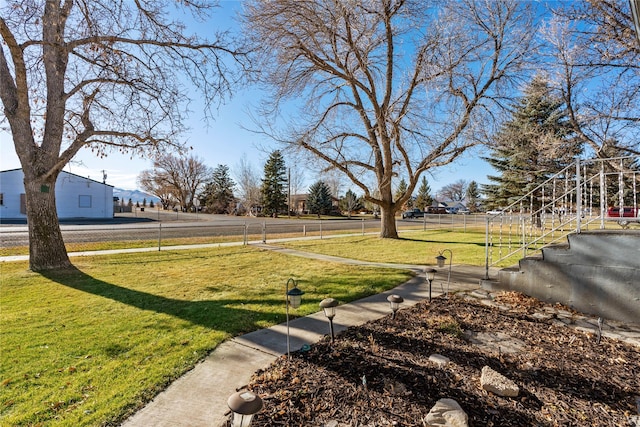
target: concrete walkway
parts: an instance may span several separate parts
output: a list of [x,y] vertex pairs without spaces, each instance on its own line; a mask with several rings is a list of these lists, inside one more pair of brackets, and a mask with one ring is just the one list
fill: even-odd
[[[226,424],[228,409],[226,402],[229,396],[248,383],[254,372],[267,367],[275,360],[287,353],[286,324],[280,324],[270,328],[256,331],[232,339],[221,344],[201,363],[173,383],[140,411],[123,423],[122,427],[181,427],[217,427]],[[314,254],[262,244],[257,244],[263,249],[277,251],[291,255],[344,263],[380,267],[408,269],[420,274],[407,282],[389,291],[339,306],[334,321],[336,335],[351,326],[363,324],[390,314],[389,304],[386,299],[389,294],[397,294],[404,298],[403,306],[410,306],[429,297],[429,288],[423,274],[424,266],[366,262],[330,256]],[[293,320],[289,322],[291,351],[299,350],[303,345],[315,343],[329,332],[329,323],[321,310],[314,314]],[[449,292],[479,288],[480,279],[484,277],[484,267],[452,265]],[[432,288],[432,297],[439,296],[447,286],[448,267],[435,278]]]

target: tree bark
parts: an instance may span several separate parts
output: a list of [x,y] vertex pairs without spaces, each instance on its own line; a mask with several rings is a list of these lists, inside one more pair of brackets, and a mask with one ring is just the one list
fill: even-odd
[[38,271],[67,268],[72,267],[67,254],[58,220],[55,199],[55,183],[57,175],[44,179],[38,176],[27,176],[31,172],[24,168],[25,176],[24,182],[25,188],[26,207],[28,222],[29,242],[29,265],[31,270]]
[[395,214],[395,210],[388,208],[381,207],[381,221],[380,238],[389,238],[398,239],[398,234],[396,225]]

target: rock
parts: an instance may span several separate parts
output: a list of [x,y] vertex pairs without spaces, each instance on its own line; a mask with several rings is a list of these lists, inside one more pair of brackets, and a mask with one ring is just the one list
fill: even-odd
[[482,367],[481,378],[481,387],[485,390],[504,397],[517,397],[519,393],[519,387],[512,381],[503,375],[495,371],[488,366]]
[[486,351],[496,353],[518,353],[523,351],[526,347],[526,343],[503,332],[481,332],[465,331],[464,335],[471,343],[476,345]]
[[444,366],[448,364],[451,360],[447,357],[439,354],[433,354],[429,356],[429,361],[436,364],[440,366]]
[[423,421],[427,427],[468,427],[468,416],[454,399],[439,399]]

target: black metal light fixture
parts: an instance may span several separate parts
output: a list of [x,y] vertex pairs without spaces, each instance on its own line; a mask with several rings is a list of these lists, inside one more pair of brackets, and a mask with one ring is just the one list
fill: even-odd
[[432,296],[432,283],[435,278],[435,276],[437,272],[438,271],[432,268],[428,268],[430,269],[425,269],[425,277],[428,283],[429,287],[429,302],[431,302]]
[[[295,309],[299,308],[301,304],[302,295],[305,293],[297,287],[297,282],[293,278],[289,278],[286,284],[285,303],[286,301],[286,313],[287,335],[287,359],[290,360],[290,343],[289,320],[289,306]],[[289,290],[289,285],[291,283],[293,284],[293,288]]]
[[450,281],[451,274],[452,258],[453,258],[452,251],[449,249],[445,249],[441,251],[440,251],[438,256],[436,256],[437,263],[438,267],[444,267],[447,258],[443,256],[444,251],[448,251],[450,255],[449,262],[449,266],[447,284],[447,290],[445,294],[448,296]]
[[249,427],[251,423],[253,416],[261,410],[263,406],[263,401],[258,395],[248,390],[242,390],[231,395],[228,399],[227,403],[233,414],[232,427]]
[[333,298],[326,298],[321,301],[319,305],[323,310],[325,315],[328,319],[330,324],[331,341],[334,341],[334,335],[333,318],[335,317],[336,309],[338,305],[338,301]]
[[387,296],[387,301],[389,302],[391,310],[392,310],[392,319],[395,319],[396,312],[397,312],[399,308],[401,303],[405,301],[404,300],[401,296],[394,294]]

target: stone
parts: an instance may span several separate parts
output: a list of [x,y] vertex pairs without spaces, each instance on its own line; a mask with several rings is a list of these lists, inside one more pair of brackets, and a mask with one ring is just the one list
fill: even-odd
[[424,419],[423,421],[427,427],[468,427],[468,416],[457,402],[452,399],[445,398],[437,401],[436,403]]
[[524,351],[526,347],[526,343],[503,332],[481,332],[465,331],[464,336],[473,344],[487,351],[495,353],[518,353]]
[[436,364],[440,366],[446,366],[450,361],[451,360],[447,357],[439,354],[433,354],[429,356],[429,361]]
[[494,394],[505,397],[517,397],[519,394],[519,387],[511,380],[487,366],[482,368],[480,383],[483,389]]

